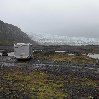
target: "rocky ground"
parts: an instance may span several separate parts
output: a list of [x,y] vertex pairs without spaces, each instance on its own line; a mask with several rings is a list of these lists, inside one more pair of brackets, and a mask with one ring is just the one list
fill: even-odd
[[99,99],[99,93],[98,95],[99,89],[99,65],[97,64],[76,64],[60,61],[51,61],[45,60],[33,59],[26,61],[17,61],[14,57],[6,56],[0,56],[0,99]]

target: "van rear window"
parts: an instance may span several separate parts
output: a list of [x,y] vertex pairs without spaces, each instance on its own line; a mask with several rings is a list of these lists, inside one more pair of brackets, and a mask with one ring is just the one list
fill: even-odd
[[19,48],[17,46],[14,48]]

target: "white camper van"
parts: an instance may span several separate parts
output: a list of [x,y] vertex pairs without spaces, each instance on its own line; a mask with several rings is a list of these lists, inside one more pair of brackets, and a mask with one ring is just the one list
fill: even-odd
[[31,58],[33,53],[32,48],[32,44],[28,43],[16,43],[18,44],[14,44],[14,55],[16,59],[27,59]]

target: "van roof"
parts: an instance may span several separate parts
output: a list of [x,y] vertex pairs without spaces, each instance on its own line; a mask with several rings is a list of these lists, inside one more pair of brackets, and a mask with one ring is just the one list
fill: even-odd
[[18,44],[13,44],[16,45],[33,45],[29,43],[16,43]]

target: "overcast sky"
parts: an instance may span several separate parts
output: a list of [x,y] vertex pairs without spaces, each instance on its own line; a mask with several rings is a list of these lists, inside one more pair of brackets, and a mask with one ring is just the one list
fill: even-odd
[[17,26],[22,29],[22,31],[30,33],[48,33],[61,35],[74,36],[93,37],[99,38],[99,0],[0,0],[0,20]]

